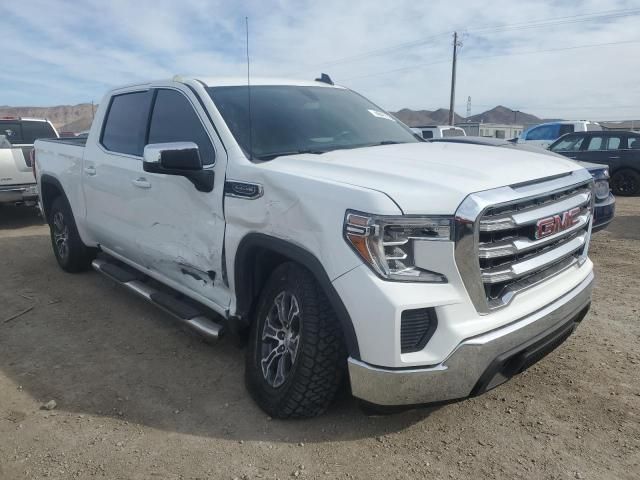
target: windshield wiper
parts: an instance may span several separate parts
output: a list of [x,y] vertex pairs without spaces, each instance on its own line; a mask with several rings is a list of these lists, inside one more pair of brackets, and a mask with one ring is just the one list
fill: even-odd
[[256,155],[253,157],[262,160],[271,160],[281,156],[286,156],[302,154],[317,154],[317,155],[321,154],[326,153],[327,150],[303,149],[299,149],[301,150],[296,150],[280,152],[266,154],[260,155]]

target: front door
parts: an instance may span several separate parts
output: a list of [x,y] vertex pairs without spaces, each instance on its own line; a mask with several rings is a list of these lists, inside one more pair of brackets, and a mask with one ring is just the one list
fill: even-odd
[[139,204],[138,239],[143,266],[160,274],[170,285],[185,288],[198,297],[211,301],[222,308],[228,307],[230,296],[222,274],[223,248],[225,225],[223,210],[224,181],[226,164],[226,154],[205,113],[194,94],[177,83],[174,88],[162,88],[155,90],[146,144],[189,141],[198,145],[200,155],[205,168],[214,170],[215,182],[213,191],[209,193],[201,192],[185,177],[144,172],[140,173],[138,189],[144,189],[146,194]]

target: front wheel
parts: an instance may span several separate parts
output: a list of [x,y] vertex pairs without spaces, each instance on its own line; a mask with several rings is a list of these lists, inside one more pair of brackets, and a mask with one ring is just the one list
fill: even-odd
[[324,413],[334,399],[343,379],[346,362],[346,353],[339,323],[323,291],[310,273],[305,269],[293,263],[285,263],[276,268],[267,282],[261,295],[252,328],[246,359],[246,381],[248,389],[261,408],[274,418],[311,417]]
[[95,255],[94,250],[85,246],[78,233],[72,212],[66,200],[62,197],[58,197],[53,201],[49,215],[49,223],[52,246],[58,263],[63,270],[73,273],[83,271],[88,269]]
[[614,173],[611,178],[611,185],[613,193],[616,195],[626,196],[631,195],[637,195],[640,191],[640,173],[631,169],[621,169]]

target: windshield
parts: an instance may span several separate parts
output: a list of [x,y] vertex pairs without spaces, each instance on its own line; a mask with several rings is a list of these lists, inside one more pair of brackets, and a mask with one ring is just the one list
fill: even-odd
[[55,132],[48,122],[40,121],[34,121],[16,120],[6,121],[0,121],[0,135],[4,136],[7,142],[13,145],[31,145],[39,138],[56,138]]
[[[315,86],[251,86],[252,156],[259,160],[269,160],[278,156],[300,153],[323,153],[330,150],[399,143],[411,143],[419,141],[410,129],[358,94],[346,89]],[[229,87],[211,87],[207,90],[235,138],[245,152],[249,152],[248,95],[246,86]]]

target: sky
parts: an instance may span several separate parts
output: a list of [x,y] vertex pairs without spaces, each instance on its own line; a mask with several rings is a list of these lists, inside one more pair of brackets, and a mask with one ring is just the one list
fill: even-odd
[[542,117],[605,120],[640,119],[640,0],[439,1],[289,0],[173,0],[25,0],[0,2],[0,105],[23,106],[47,106],[99,101],[108,89],[124,84],[171,77],[175,74],[209,76],[246,76],[245,49],[245,16],[249,16],[249,37],[252,75],[311,79],[326,71],[337,83],[356,90],[388,110],[449,108],[452,38],[454,30],[460,34],[455,111],[466,117],[467,99],[471,96],[471,115],[501,105]]

